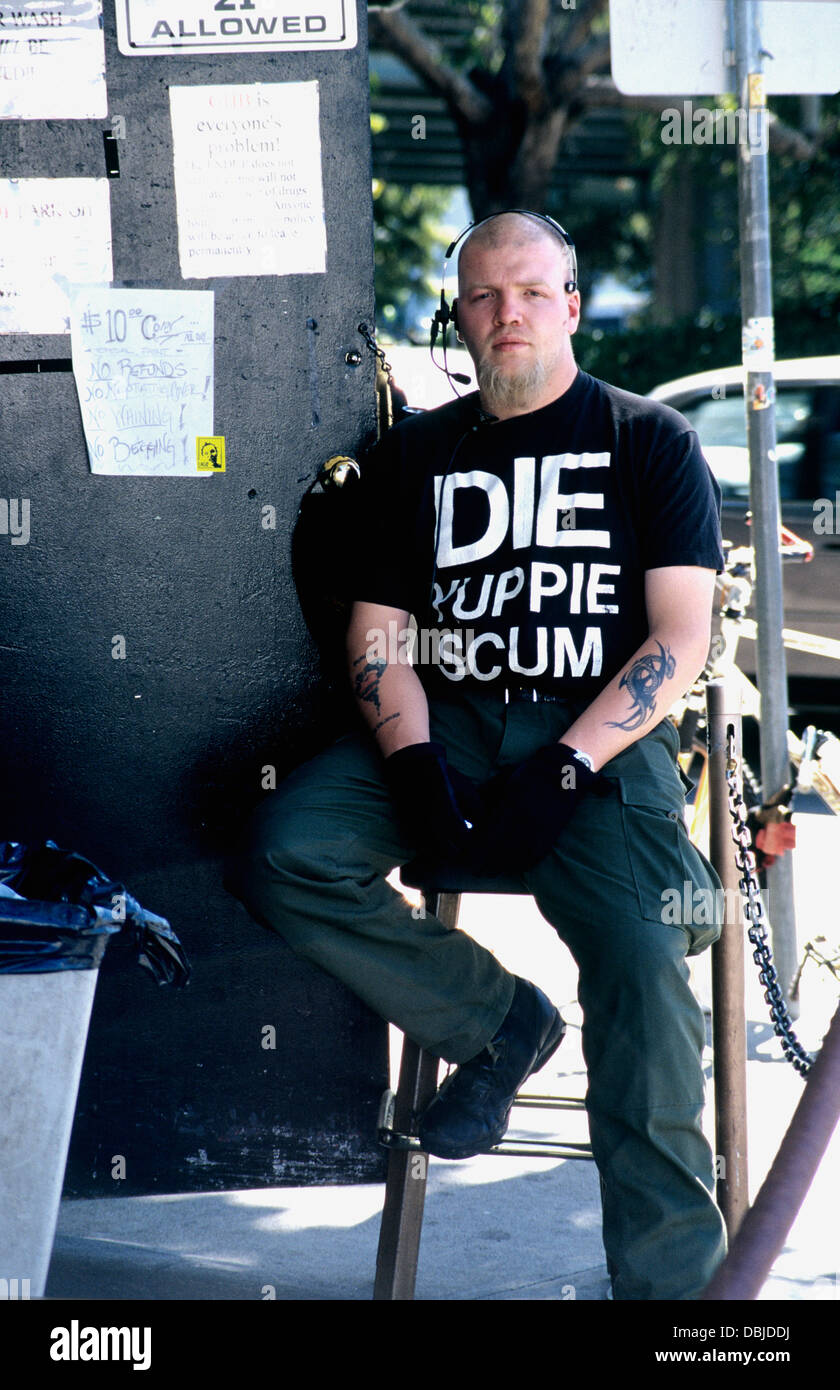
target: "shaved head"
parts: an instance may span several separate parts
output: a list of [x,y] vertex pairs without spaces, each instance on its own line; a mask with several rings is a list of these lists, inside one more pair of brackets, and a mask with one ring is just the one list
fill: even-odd
[[487,249],[496,250],[502,247],[517,249],[542,241],[555,245],[562,251],[568,276],[572,276],[573,270],[569,248],[560,235],[538,217],[518,212],[504,212],[493,215],[470,232],[463,243],[458,260],[458,272],[460,277],[464,258],[470,248],[477,251]]

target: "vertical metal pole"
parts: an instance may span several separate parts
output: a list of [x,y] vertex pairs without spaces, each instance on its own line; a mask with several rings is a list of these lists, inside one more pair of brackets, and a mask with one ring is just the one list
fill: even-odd
[[[768,125],[763,73],[763,53],[760,36],[761,6],[756,0],[734,0],[736,91],[741,123],[738,150],[739,223],[742,313],[742,358],[745,370],[745,399],[750,467],[750,493],[756,576],[754,596],[757,631],[757,682],[761,699],[761,777],[766,799],[789,781],[790,769],[787,747],[788,707],[786,661],[782,638],[783,602],[779,533],[780,518],[773,375],[774,351],[768,184]],[[768,871],[774,961],[787,999],[797,962],[792,866],[789,856],[782,856]]]
[[717,1197],[731,1241],[749,1205],[747,1160],[746,1088],[746,1043],[743,918],[725,776],[728,727],[734,728],[736,758],[741,756],[741,723],[740,702],[735,685],[717,679],[707,684],[707,709],[709,748],[710,861],[719,875],[724,891],[724,919],[721,937],[712,949],[713,1023]]

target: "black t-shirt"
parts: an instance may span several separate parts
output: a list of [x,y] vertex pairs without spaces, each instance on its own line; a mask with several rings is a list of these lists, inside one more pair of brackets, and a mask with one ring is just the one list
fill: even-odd
[[419,676],[430,689],[455,688],[462,680],[483,685],[525,684],[570,697],[594,695],[608,683],[648,635],[644,590],[644,571],[668,565],[722,569],[719,489],[687,421],[672,408],[617,389],[580,370],[569,389],[551,404],[527,414],[496,422],[482,413],[477,392],[395,426],[364,461],[354,539],[358,557],[352,582],[353,598],[411,611],[419,627],[414,659]]

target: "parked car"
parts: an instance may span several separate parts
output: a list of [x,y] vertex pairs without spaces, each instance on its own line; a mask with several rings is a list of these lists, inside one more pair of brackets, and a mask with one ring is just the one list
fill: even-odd
[[[815,556],[809,564],[786,564],[783,570],[785,626],[840,640],[840,355],[778,361],[775,365],[777,452],[782,520],[791,530],[815,546]],[[746,517],[749,504],[749,475],[742,367],[732,367],[683,377],[656,387],[649,395],[678,409],[697,431],[705,455],[722,489],[722,534],[736,545],[751,543]],[[787,650],[790,702],[800,716],[795,723],[813,722],[836,729],[840,720],[840,662],[821,656]],[[754,643],[746,641],[739,651],[739,664],[752,676],[755,671]]]

